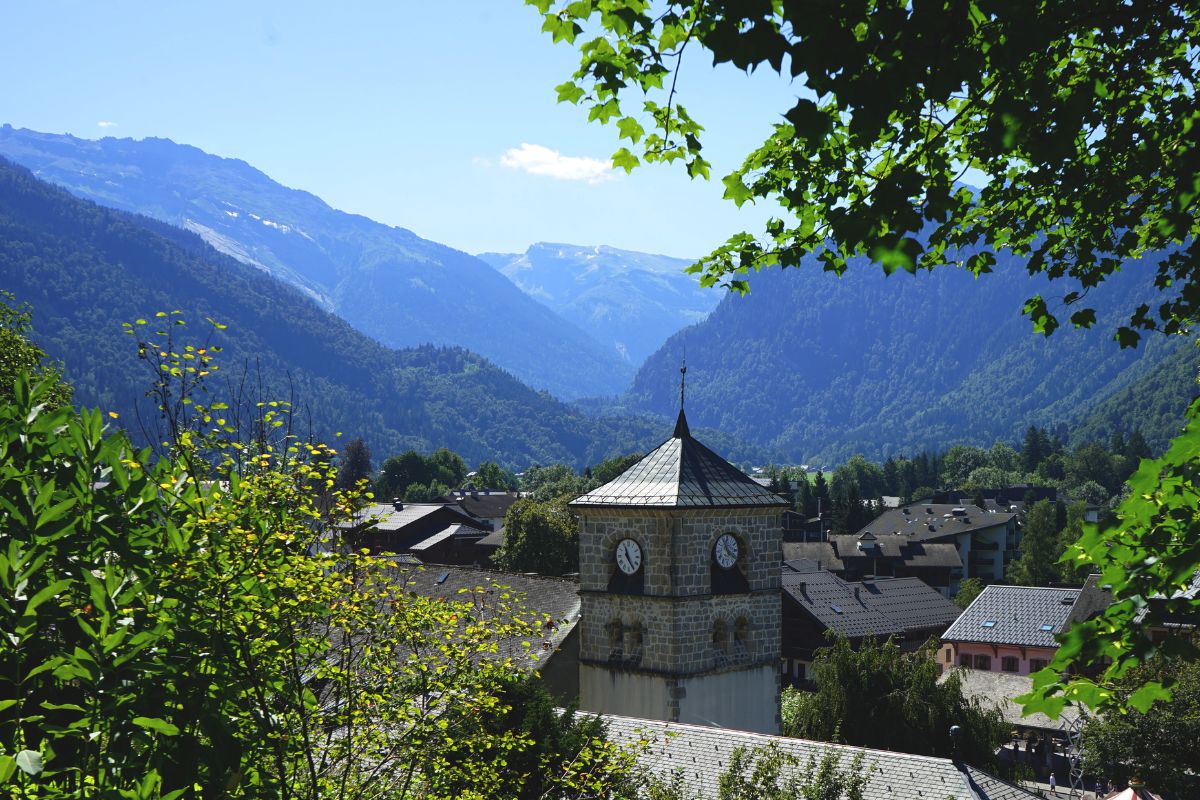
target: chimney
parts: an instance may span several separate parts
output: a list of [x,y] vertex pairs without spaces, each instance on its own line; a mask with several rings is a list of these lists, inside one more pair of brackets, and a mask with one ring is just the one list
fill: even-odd
[[400,497],[394,497],[392,500],[392,504],[395,511],[399,511],[403,510],[403,503]]

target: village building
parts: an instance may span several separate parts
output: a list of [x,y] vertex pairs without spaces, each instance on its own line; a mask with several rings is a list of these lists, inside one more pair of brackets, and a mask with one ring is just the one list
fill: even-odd
[[423,563],[478,565],[482,557],[475,544],[491,532],[490,523],[466,512],[456,503],[405,503],[397,500],[390,504],[375,504],[362,509],[353,520],[339,527],[339,535],[350,549],[367,549],[372,555],[387,554],[411,557]]
[[520,497],[519,491],[490,489],[488,490],[453,490],[438,501],[457,503],[465,512],[476,518],[490,522],[492,532],[502,530],[507,511]]
[[956,666],[978,670],[1028,675],[1046,667],[1058,648],[1056,636],[1077,622],[1084,621],[1101,612],[1110,602],[1109,593],[1098,584],[1098,576],[1092,575],[1082,588],[1057,588],[995,585],[987,586],[955,622],[944,632],[939,660],[945,667]]
[[906,536],[878,536],[868,531],[861,534],[829,536],[826,541],[786,542],[782,545],[784,561],[808,560],[848,581],[887,577],[901,578],[914,577],[940,592],[943,597],[950,597],[952,588],[957,586],[963,574],[963,563],[955,543],[915,540]]
[[580,521],[580,589],[582,605],[580,648],[580,708],[599,713],[778,734],[780,723],[781,598],[780,593],[781,514],[787,503],[692,438],[682,409],[672,436],[610,482],[570,502]]
[[929,544],[949,543],[954,545],[962,563],[962,574],[951,574],[950,596],[957,593],[958,583],[962,578],[975,577],[987,582],[1002,580],[1007,566],[1016,554],[1020,539],[1017,514],[1008,512],[985,511],[974,505],[915,503],[886,511],[855,534],[858,540],[869,532],[878,541],[894,540]]
[[882,641],[890,638],[904,651],[915,651],[932,639],[936,640],[962,611],[918,578],[887,578],[851,582],[805,562],[786,562],[782,576],[783,601],[782,672],[784,683],[803,686],[812,680],[812,664],[816,650],[830,645],[828,632],[844,637],[856,648],[868,636]]

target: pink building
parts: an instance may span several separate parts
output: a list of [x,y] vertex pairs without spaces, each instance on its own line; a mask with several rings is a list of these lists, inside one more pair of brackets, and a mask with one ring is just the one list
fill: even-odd
[[[1091,606],[1097,599],[1084,590],[1018,586],[989,585],[943,634],[939,662],[944,669],[956,666],[973,669],[1027,675],[1045,667],[1059,646],[1054,637],[1077,620],[1091,615]],[[1086,601],[1080,604],[1081,596],[1087,594]]]

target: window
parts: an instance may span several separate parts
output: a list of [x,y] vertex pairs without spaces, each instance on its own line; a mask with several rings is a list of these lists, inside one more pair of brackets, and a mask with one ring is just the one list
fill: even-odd
[[1002,672],[1019,672],[1019,659],[1014,656],[1006,656],[1001,659]]
[[972,667],[972,661],[971,656],[967,654],[962,654],[964,655],[960,655],[959,662],[960,666],[965,667]]
[[997,620],[986,620],[982,623],[982,627],[987,628],[993,628],[997,624]]
[[609,660],[618,662],[624,659],[624,627],[621,620],[617,619],[612,621],[606,626],[609,642]]
[[974,668],[980,670],[991,670],[991,656],[984,654],[976,654],[974,657]]
[[1054,626],[1050,624],[1044,624],[1040,626],[1040,630],[1044,632],[1048,632],[1053,630]]
[[1046,668],[1048,661],[1044,659],[1029,659],[1030,673]]
[[735,623],[734,640],[734,650],[735,656],[739,659],[748,659],[750,656],[750,631],[748,622],[746,618],[740,616]]

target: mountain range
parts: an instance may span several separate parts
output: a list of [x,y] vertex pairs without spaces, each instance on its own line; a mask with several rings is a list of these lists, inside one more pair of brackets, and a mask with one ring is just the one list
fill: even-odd
[[590,395],[614,395],[626,390],[636,365],[526,293],[479,258],[417,236],[413,232],[333,209],[315,195],[283,186],[243,161],[218,157],[168,139],[83,139],[4,126],[0,130],[0,154],[76,195],[110,207],[142,214],[193,231],[215,248],[297,287],[320,306],[339,315],[356,329],[393,348],[429,344],[459,346],[478,353],[530,385],[566,399]]
[[391,349],[360,333],[299,290],[210,247],[198,235],[149,218],[98,206],[36,179],[30,172],[0,158],[0,287],[33,308],[34,340],[63,365],[77,402],[115,412],[135,437],[147,442],[139,421],[154,427],[154,407],[142,401],[156,373],[137,357],[136,343],[122,332],[122,323],[144,318],[153,326],[156,312],[179,310],[186,322],[180,338],[196,346],[208,341],[207,317],[229,326],[210,342],[224,348],[218,359],[223,368],[210,378],[214,399],[230,400],[244,382],[253,387],[253,396],[271,400],[295,399],[295,415],[302,432],[334,444],[338,433],[364,437],[379,461],[408,447],[427,452],[445,445],[473,464],[490,458],[517,469],[536,463],[566,462],[579,467],[656,444],[670,430],[667,420],[642,417],[602,418],[588,415],[525,385],[478,355],[457,348],[427,346],[401,350]]
[[[343,387],[320,358],[357,360],[340,351],[280,356],[280,368],[293,373],[299,364],[329,377],[324,389],[338,396],[326,411],[349,420],[338,429],[370,431],[384,447],[446,445],[516,465],[553,460],[587,463],[597,455],[630,451],[652,426],[643,415],[672,417],[678,408],[679,366],[688,362],[688,416],[722,451],[739,457],[833,464],[857,452],[876,458],[957,444],[1016,440],[1031,423],[1068,432],[1078,441],[1138,429],[1158,448],[1174,435],[1195,389],[1197,351],[1185,337],[1148,336],[1137,350],[1118,349],[1110,333],[1137,300],[1157,297],[1151,269],[1132,263],[1086,296],[1098,317],[1093,330],[1061,329],[1049,338],[1036,335],[1019,311],[1029,295],[1061,296],[1067,288],[1030,275],[1017,257],[1002,257],[993,274],[978,278],[953,268],[886,277],[875,267],[858,263],[839,279],[812,265],[754,275],[745,298],[697,288],[684,260],[595,246],[537,243],[521,254],[484,253],[478,258],[330,207],[312,195],[281,186],[248,165],[161,139],[88,141],[3,127],[0,131],[0,154],[7,153],[77,195],[184,227],[243,266],[235,281],[278,278],[305,302],[307,324],[338,331],[342,344],[412,378],[401,398],[392,383],[360,375]],[[121,321],[96,310],[74,311],[28,276],[34,311],[91,315],[55,352],[103,398],[117,399],[105,367],[85,364],[83,343],[100,322]],[[166,284],[141,299],[135,280],[128,285],[129,313],[184,303]],[[345,323],[317,313],[334,311],[354,328],[386,344],[439,343],[475,350],[390,350],[349,337]],[[509,404],[498,429],[476,375]],[[238,309],[257,337],[287,323]],[[161,223],[155,233],[196,254],[198,242]],[[573,401],[570,408],[519,383],[496,368]],[[506,414],[536,422],[493,439],[510,422]],[[214,273],[207,288],[216,304],[223,280]]]
[[876,266],[855,262],[840,279],[812,264],[754,274],[749,295],[728,295],[705,321],[680,331],[642,365],[622,406],[626,410],[667,413],[677,404],[677,369],[687,355],[689,419],[783,453],[789,460],[834,464],[858,452],[874,458],[965,443],[988,445],[997,440],[1015,442],[1031,423],[1098,439],[1137,427],[1159,449],[1178,431],[1188,401],[1196,395],[1197,350],[1190,337],[1147,335],[1137,349],[1120,349],[1111,334],[1140,299],[1155,299],[1154,268],[1132,263],[1087,294],[1086,303],[1098,313],[1094,329],[1063,328],[1048,337],[1035,334],[1029,321],[1020,314],[1024,300],[1035,293],[1061,297],[1066,287],[1029,275],[1021,259],[1002,256],[993,273],[978,277],[956,268],[887,276]]
[[684,272],[690,260],[617,249],[602,245],[587,247],[565,244],[537,243],[521,254],[482,253],[478,257],[493,266],[526,292],[562,316],[577,323],[594,338],[607,345],[629,363],[637,367],[679,329],[703,320],[719,303],[720,293],[701,288],[697,278]]

